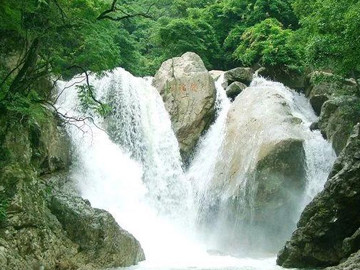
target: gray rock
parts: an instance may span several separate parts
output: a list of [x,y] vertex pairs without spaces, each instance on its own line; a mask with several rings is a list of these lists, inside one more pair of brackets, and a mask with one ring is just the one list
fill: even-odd
[[159,70],[156,74],[153,83],[163,98],[166,108],[170,114],[173,128],[177,137],[180,147],[181,155],[185,161],[188,159],[201,135],[209,126],[215,117],[215,108],[214,108],[216,92],[214,81],[205,67],[203,62],[199,56],[194,53],[189,52],[179,57],[173,58],[164,62]]
[[224,76],[224,80],[223,87],[226,88],[232,83],[237,81],[242,83],[248,86],[251,82],[253,78],[254,72],[251,68],[245,67],[239,67],[235,68],[225,72]]
[[313,108],[317,115],[320,115],[323,104],[330,98],[335,95],[336,96],[342,95],[344,94],[349,95],[356,92],[356,83],[349,79],[341,79],[337,77],[331,73],[320,71],[311,72],[307,77],[305,92],[306,96],[308,97]]
[[[332,266],[337,265],[349,257],[350,254],[357,252],[360,248],[360,239],[359,235],[360,221],[359,211],[360,207],[360,125],[358,124],[355,128],[345,148],[337,160],[327,182],[323,191],[317,195],[311,203],[304,210],[298,223],[297,229],[278,255],[277,263],[284,267],[308,268]],[[357,253],[346,262],[335,269],[353,269],[346,266],[358,261],[360,255]]]
[[226,93],[229,98],[233,100],[237,97],[236,96],[240,94],[247,86],[244,84],[240,82],[232,82],[226,89]]
[[327,101],[323,104],[322,109],[319,120],[319,127],[324,136],[330,141],[331,141],[334,149],[338,156],[342,150],[345,146],[348,139],[351,133],[353,126],[359,121],[360,117],[360,99],[356,97],[348,96],[340,96],[338,97],[333,97]]
[[339,265],[331,267],[326,268],[326,270],[359,270],[360,268],[360,251],[357,252],[353,254],[348,258],[344,261],[339,264]]
[[209,183],[209,189],[206,193],[204,200],[209,200],[210,209],[201,209],[205,216],[201,219],[203,223],[208,224],[209,230],[213,229],[214,220],[218,221],[216,225],[222,229],[219,235],[222,246],[226,252],[235,252],[226,248],[233,246],[238,252],[250,252],[261,248],[267,252],[272,252],[281,247],[283,243],[291,234],[296,225],[295,221],[297,217],[298,203],[305,186],[305,154],[303,144],[305,135],[301,125],[301,120],[293,116],[287,100],[276,87],[249,87],[242,91],[232,104],[227,117],[225,136],[215,168],[214,176]]
[[55,192],[50,201],[49,208],[59,221],[66,232],[69,239],[79,245],[80,254],[75,255],[78,257],[86,258],[86,262],[104,268],[129,266],[135,264],[140,261],[145,259],[143,251],[139,243],[131,234],[120,228],[113,217],[106,211],[92,208],[86,201],[78,197],[59,192]]
[[[16,117],[10,113],[6,115],[0,115],[0,239],[0,269],[7,270],[57,269],[61,270],[78,269],[101,269],[107,266],[126,266],[135,263],[143,258],[141,248],[135,239],[119,227],[110,215],[104,211],[93,209],[84,201],[72,193],[64,195],[56,195],[58,208],[48,202],[54,201],[52,192],[67,182],[70,157],[70,148],[68,139],[62,127],[58,125],[53,115],[49,113],[47,118],[35,123],[30,124],[25,121],[15,121]],[[88,233],[84,233],[79,237],[81,242],[64,229],[71,226],[83,229],[85,220],[90,227]],[[59,219],[52,212],[50,208],[56,209],[60,208],[67,215],[65,219],[57,212]],[[80,246],[85,242],[90,243],[97,243],[99,247],[91,246]],[[79,214],[78,219],[74,218],[75,213]],[[102,226],[96,232],[96,226]],[[66,224],[71,220],[72,224]]]

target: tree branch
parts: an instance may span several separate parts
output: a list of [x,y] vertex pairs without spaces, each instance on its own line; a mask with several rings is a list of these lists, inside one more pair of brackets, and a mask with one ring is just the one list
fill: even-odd
[[[110,9],[106,10],[100,14],[97,18],[97,20],[101,20],[106,19],[114,21],[119,21],[131,18],[136,17],[153,18],[152,17],[149,13],[151,9],[155,4],[156,3],[152,3],[149,7],[146,12],[133,13],[133,14],[127,12],[123,10],[118,7],[116,7],[117,3],[118,0],[113,0],[112,4]],[[125,15],[118,17],[113,17],[109,14],[119,11]]]
[[82,67],[77,65],[74,65],[68,68],[69,69],[76,68],[81,70],[85,75],[86,79],[86,83],[88,92],[93,101],[100,105],[103,109],[104,108],[104,104],[96,98],[91,88],[90,80],[89,79],[89,75],[87,71]]

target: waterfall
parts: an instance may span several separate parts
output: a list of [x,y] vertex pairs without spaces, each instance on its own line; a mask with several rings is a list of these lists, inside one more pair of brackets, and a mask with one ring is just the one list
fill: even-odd
[[[227,132],[235,132],[227,130],[235,119],[228,119],[231,106],[221,85],[223,78],[219,79],[216,84],[218,93],[217,97],[222,105],[218,109],[218,118],[200,143],[187,175],[193,184],[196,196],[196,206],[198,214],[199,229],[209,248],[233,254],[258,254],[259,251],[276,252],[295,229],[296,223],[303,209],[317,193],[321,191],[336,157],[331,145],[323,139],[319,131],[309,131],[311,123],[318,120],[305,96],[289,89],[280,83],[270,81],[257,77],[246,91],[246,98],[241,96],[239,102],[244,102],[244,106],[249,102],[255,102],[252,106],[259,106],[273,95],[274,102],[279,102],[281,111],[288,105],[289,120],[301,121],[300,128],[294,126],[294,130],[289,130],[288,126],[283,127],[283,132],[291,132],[291,136],[304,140],[303,146],[305,154],[306,183],[303,194],[295,194],[293,200],[297,207],[291,209],[291,214],[278,212],[280,218],[265,228],[263,224],[259,224],[254,219],[254,208],[257,202],[255,197],[258,191],[253,172],[257,162],[261,145],[267,141],[276,141],[285,139],[281,129],[270,132],[266,130],[249,130],[248,120],[252,117],[266,119],[266,114],[271,113],[266,106],[263,110],[241,111],[245,114],[237,117],[241,123],[237,131],[245,137],[228,142],[229,146],[224,146],[224,142]],[[228,158],[235,151],[241,151],[241,157],[236,156],[238,169],[234,172],[229,163],[234,162]],[[277,229],[271,231],[270,226],[283,229],[280,235],[272,235]],[[223,149],[230,146],[232,148],[242,150]],[[230,172],[226,172],[228,166]],[[251,96],[252,100],[247,99]]]
[[[93,207],[101,208],[109,211],[120,225],[134,235],[142,245],[147,260],[134,268],[145,269],[189,269],[195,267],[199,269],[278,269],[273,256],[253,259],[247,258],[236,258],[221,253],[221,247],[217,246],[219,236],[223,234],[222,216],[214,215],[213,211],[226,196],[226,192],[220,195],[210,188],[212,179],[217,172],[217,163],[224,158],[222,154],[225,138],[228,131],[227,124],[229,112],[232,106],[222,86],[223,75],[216,82],[216,102],[217,116],[216,120],[199,142],[188,171],[183,172],[178,143],[171,127],[170,118],[161,97],[155,88],[151,86],[151,78],[137,78],[119,67],[99,77],[91,75],[89,79],[97,99],[111,106],[111,113],[104,119],[91,111],[88,107],[84,106],[78,95],[78,86],[84,84],[85,75],[78,75],[68,82],[62,81],[58,82],[59,97],[56,106],[61,113],[69,118],[67,129],[72,141],[74,158],[71,170],[71,175],[81,196],[90,201]],[[308,125],[316,119],[306,98],[287,89],[280,84],[256,78],[250,87],[275,87],[288,101],[293,115],[303,120],[302,130],[306,136],[304,147],[306,153],[307,175],[306,190],[302,201],[299,201],[298,217],[301,210],[322,187],[335,157],[331,148],[318,131],[311,132]],[[212,224],[206,227],[199,226],[204,218]],[[75,117],[82,121],[71,121]],[[246,151],[257,151],[249,147]],[[236,187],[241,190],[241,186]]]
[[[164,256],[172,259],[185,245],[190,253],[195,247],[188,249],[190,240],[182,236],[190,230],[191,202],[190,187],[183,174],[178,144],[171,127],[170,119],[160,96],[155,88],[151,86],[151,80],[134,77],[120,68],[106,74],[102,77],[90,76],[89,81],[95,90],[96,98],[111,105],[112,111],[105,120],[90,111],[84,110],[79,99],[77,86],[84,84],[84,75],[80,75],[68,82],[58,82],[58,89],[61,94],[57,103],[59,111],[69,117],[82,118],[86,115],[92,115],[92,120],[86,120],[69,124],[68,129],[74,148],[75,161],[72,167],[71,176],[75,181],[82,196],[90,201],[93,206],[105,209],[112,213],[122,227],[135,235],[141,243],[148,259],[164,260]],[[170,250],[169,246],[175,247]]]

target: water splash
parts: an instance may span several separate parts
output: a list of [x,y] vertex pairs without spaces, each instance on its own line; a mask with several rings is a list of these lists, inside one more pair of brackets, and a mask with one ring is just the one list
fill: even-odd
[[[220,201],[227,197],[233,187],[243,191],[241,185],[227,186],[227,192],[215,196],[208,188],[215,172],[217,160],[222,159],[221,153],[227,130],[226,123],[231,104],[222,86],[223,76],[216,82],[217,96],[217,119],[200,142],[186,176],[182,170],[178,145],[171,127],[170,118],[158,93],[151,85],[151,78],[136,78],[124,70],[119,68],[101,78],[90,76],[90,81],[96,91],[97,98],[110,104],[113,110],[110,116],[105,120],[93,115],[94,121],[85,120],[67,127],[73,143],[75,160],[72,169],[72,175],[83,197],[89,199],[93,206],[108,210],[122,227],[132,233],[140,241],[148,260],[130,269],[219,269],[281,269],[275,265],[275,258],[240,259],[218,253],[214,255],[209,254],[208,250],[216,240],[217,234],[221,233],[221,221],[212,219],[212,227],[205,229],[200,226],[201,233],[194,228],[200,213],[207,213]],[[299,209],[321,189],[334,158],[334,153],[318,132],[310,132],[308,127],[316,118],[305,98],[276,83],[257,78],[252,82],[252,87],[276,87],[288,100],[294,115],[302,120],[308,137],[305,143],[307,170],[307,182],[306,195]],[[62,113],[68,116],[80,117],[84,114],[77,96],[76,84],[83,84],[81,75],[68,82],[58,82],[59,90],[67,89],[60,96],[57,106]],[[249,159],[248,167],[252,164]],[[209,253],[219,252],[214,250]]]
[[[240,94],[237,105],[251,110],[241,110],[242,115],[229,115],[230,103],[219,110],[219,117],[201,142],[187,175],[192,181],[196,191],[199,228],[211,249],[219,249],[228,253],[241,254],[256,254],[260,251],[277,252],[294,229],[301,212],[307,203],[322,189],[336,157],[331,145],[323,139],[319,131],[310,131],[311,122],[318,121],[309,102],[305,97],[287,88],[283,84],[256,77],[250,87],[244,91],[244,95]],[[254,171],[260,155],[262,145],[271,142],[279,142],[288,138],[304,140],[306,176],[305,192],[289,195],[295,207],[290,210],[279,209],[279,218],[265,227],[254,219],[255,215],[258,186],[254,178]],[[257,126],[259,121],[270,121],[268,117],[275,112],[285,122],[274,123],[275,129],[271,126],[263,130],[264,126]],[[218,80],[217,87],[218,93],[226,94]],[[234,138],[225,142],[229,145],[224,145],[228,132],[232,133]],[[302,124],[296,125],[290,124],[293,120]],[[278,230],[277,236],[272,234]],[[270,240],[276,237],[276,241]],[[232,124],[233,128],[229,129]]]
[[[122,227],[132,233],[141,242],[147,258],[151,261],[164,261],[164,256],[169,260],[178,260],[178,253],[193,254],[198,248],[192,242],[189,232],[192,224],[189,220],[191,199],[189,185],[183,175],[178,144],[175,136],[171,128],[171,123],[161,98],[149,79],[136,78],[121,68],[108,73],[103,78],[90,77],[90,81],[96,91],[97,98],[110,104],[113,110],[110,116],[105,120],[93,114],[93,121],[74,122],[68,129],[74,147],[75,161],[72,167],[72,177],[77,183],[78,188],[84,198],[89,199],[93,206],[108,210]],[[57,103],[60,112],[68,116],[81,118],[84,113],[77,95],[76,85],[81,84],[84,76],[80,75],[69,82],[58,82],[59,92],[64,89]]]

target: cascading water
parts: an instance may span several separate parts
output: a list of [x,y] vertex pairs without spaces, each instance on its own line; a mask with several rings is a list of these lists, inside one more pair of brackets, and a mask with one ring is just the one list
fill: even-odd
[[[216,169],[217,160],[222,158],[221,153],[225,136],[227,131],[226,122],[231,105],[221,84],[223,76],[216,82],[217,96],[217,119],[200,142],[193,160],[185,175],[182,169],[178,145],[171,127],[170,119],[159,94],[151,85],[151,79],[136,78],[124,70],[119,68],[99,79],[94,76],[90,76],[90,82],[94,87],[97,98],[111,106],[112,112],[105,120],[93,114],[93,121],[85,120],[67,125],[73,143],[75,160],[72,169],[72,177],[76,182],[81,195],[90,201],[94,207],[106,209],[114,216],[119,224],[135,236],[140,241],[148,260],[133,268],[146,269],[234,269],[277,269],[274,258],[252,259],[209,255],[208,249],[213,247],[209,242],[216,241],[217,236],[210,230],[199,234],[196,229],[199,213],[208,211],[219,200],[208,188]],[[300,208],[321,189],[334,157],[330,147],[321,137],[319,132],[308,132],[309,138],[305,144],[307,171],[307,179],[306,198]],[[70,117],[82,118],[85,113],[77,94],[77,85],[83,84],[84,77],[80,75],[69,82],[59,82],[58,87],[61,94],[57,106],[60,112]],[[307,129],[310,122],[316,119],[304,97],[291,92],[279,84],[277,85],[291,101],[293,113],[303,120]],[[255,79],[252,85],[274,84],[261,79]]]
[[[304,96],[288,89],[281,84],[256,77],[249,88],[245,90],[246,94],[240,97],[236,106],[242,106],[249,109],[240,110],[243,115],[229,115],[230,106],[226,104],[220,111],[218,119],[206,135],[200,144],[187,176],[194,182],[201,231],[204,235],[210,248],[228,253],[241,254],[253,254],[257,256],[266,252],[275,253],[290,235],[294,229],[300,214],[307,203],[322,189],[336,157],[331,145],[323,139],[319,131],[310,131],[310,124],[317,120],[309,102]],[[273,221],[259,222],[259,211],[257,204],[257,197],[260,192],[255,178],[259,174],[255,169],[259,161],[259,157],[270,143],[289,139],[281,132],[290,133],[289,138],[293,137],[303,141],[303,148],[305,153],[306,183],[304,191],[297,190],[295,194],[290,196],[289,202],[296,206],[288,209],[282,207],[278,209]],[[284,122],[273,123],[279,130],[274,130],[268,123],[261,125],[261,121],[270,122],[266,114],[276,113],[285,110]],[[221,82],[217,81],[217,89],[225,95]],[[229,130],[229,126],[234,125],[234,121],[239,121],[236,128]],[[301,122],[301,125],[291,125],[288,121]],[[252,131],[250,127],[260,129]],[[271,131],[261,130],[266,127]],[[262,213],[263,217],[270,214]],[[266,181],[267,175],[262,181]]]

